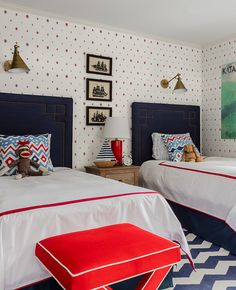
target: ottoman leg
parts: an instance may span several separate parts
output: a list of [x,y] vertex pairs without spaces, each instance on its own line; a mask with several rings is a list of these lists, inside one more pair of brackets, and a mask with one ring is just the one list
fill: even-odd
[[173,266],[167,266],[169,267],[162,268],[146,274],[137,287],[136,290],[156,290],[161,284],[168,273],[172,267]]

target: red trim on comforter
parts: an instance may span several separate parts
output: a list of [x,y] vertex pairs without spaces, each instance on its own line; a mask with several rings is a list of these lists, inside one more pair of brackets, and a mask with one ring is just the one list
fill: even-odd
[[236,179],[236,176],[224,174],[218,173],[207,171],[195,169],[188,168],[172,165],[169,164],[165,164],[165,160],[164,162],[162,162],[158,165],[162,166],[178,169],[183,170],[195,172],[200,173],[211,175],[218,176],[231,179]]
[[170,201],[177,204],[178,205],[182,206],[191,210],[198,211],[196,212],[202,213],[210,217],[215,218],[221,221],[226,223],[226,220],[223,219],[215,216],[211,214],[207,213],[204,211],[202,211],[193,207],[186,205],[183,204],[173,200],[167,199],[168,202],[168,200]]
[[131,193],[127,193],[119,194],[104,196],[88,198],[67,201],[55,203],[39,205],[32,206],[21,208],[14,209],[3,212],[0,213],[0,217],[6,215],[12,214],[20,212],[32,210],[42,208],[61,206],[69,204],[79,203],[84,202],[97,200],[104,199],[114,198],[118,197],[135,195],[144,194],[159,194],[159,192],[133,192]]
[[[165,162],[161,162],[159,165],[172,168],[189,171],[200,173],[217,176],[232,179],[236,179],[236,176],[229,175],[225,174],[218,173],[207,171],[194,169],[177,166],[168,164],[164,164],[167,162],[163,161]],[[225,224],[229,226],[232,230],[236,232],[236,231],[232,226],[228,224],[226,220],[213,215],[195,208],[178,202],[173,200],[169,200],[179,205],[204,214],[219,220],[223,222],[225,222]]]

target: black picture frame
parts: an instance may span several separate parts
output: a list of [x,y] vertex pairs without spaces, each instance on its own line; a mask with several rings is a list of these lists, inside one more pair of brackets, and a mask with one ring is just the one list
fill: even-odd
[[[112,76],[112,58],[110,57],[101,56],[99,55],[87,54],[86,67],[86,73],[97,74],[103,75]],[[107,69],[107,71],[104,70]],[[102,65],[99,65],[100,64]],[[95,67],[96,66],[98,67]]]
[[[86,100],[92,100],[98,101],[111,102],[112,100],[112,81],[108,80],[102,80],[87,78],[86,81]],[[96,95],[97,93],[97,97]]]
[[[102,111],[105,112],[106,110],[106,114],[102,114],[108,117],[111,117],[112,115],[112,108],[110,107],[102,107],[90,106],[86,106],[86,125],[91,126],[103,126],[105,125],[105,121],[106,119],[103,121],[92,121],[92,118],[93,114],[101,113]],[[108,111],[108,115],[107,113]]]

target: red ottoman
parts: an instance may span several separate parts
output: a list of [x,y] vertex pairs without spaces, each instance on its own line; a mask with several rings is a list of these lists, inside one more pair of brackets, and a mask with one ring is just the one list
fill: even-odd
[[108,285],[137,276],[142,274],[146,274],[138,286],[136,290],[152,290],[157,289],[173,265],[180,261],[181,257],[179,245],[171,241],[151,233],[131,224],[118,224],[99,228],[66,234],[48,238],[37,243],[36,248],[36,255],[42,263],[51,274],[61,285],[64,289],[71,290],[111,289]]

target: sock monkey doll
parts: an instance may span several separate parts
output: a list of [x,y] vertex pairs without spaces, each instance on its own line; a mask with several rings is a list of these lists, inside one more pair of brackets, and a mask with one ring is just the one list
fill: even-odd
[[[0,176],[5,174],[6,173],[12,168],[15,166],[19,167],[18,168],[18,174],[16,175],[16,179],[20,179],[25,177],[28,176],[42,176],[49,175],[49,172],[43,167],[42,167],[36,162],[30,159],[30,157],[32,154],[32,152],[29,147],[29,141],[19,141],[18,144],[19,146],[16,152],[18,159],[7,166],[0,171]],[[31,169],[31,165],[35,167],[39,171],[34,171]]]

